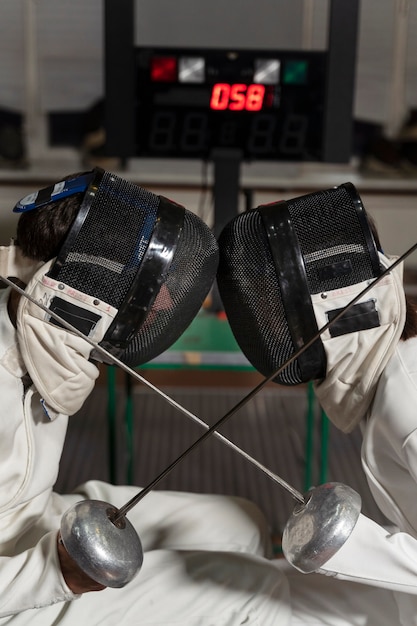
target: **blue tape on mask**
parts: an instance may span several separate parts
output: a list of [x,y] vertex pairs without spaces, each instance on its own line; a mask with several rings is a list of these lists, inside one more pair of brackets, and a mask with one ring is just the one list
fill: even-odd
[[72,179],[59,182],[49,187],[40,190],[26,196],[17,202],[13,210],[16,213],[21,213],[33,210],[51,202],[54,202],[75,194],[85,192],[94,176],[94,172],[89,172],[88,174],[84,174]]

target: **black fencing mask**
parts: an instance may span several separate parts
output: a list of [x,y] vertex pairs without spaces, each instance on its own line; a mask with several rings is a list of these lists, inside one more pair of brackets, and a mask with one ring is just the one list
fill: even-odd
[[[129,366],[137,366],[154,358],[175,342],[196,315],[214,280],[218,262],[218,245],[210,229],[194,214],[168,199],[154,194],[111,173],[97,168],[92,171],[57,184],[26,197],[17,204],[15,211],[22,212],[36,210],[42,205],[56,202],[64,197],[82,192],[84,196],[77,215],[55,260],[38,277],[35,293],[48,307],[101,345]],[[57,324],[51,317],[50,324]]]
[[[259,207],[238,215],[224,229],[219,239],[220,259],[218,274],[219,290],[232,331],[244,354],[255,368],[268,377],[298,350],[314,337],[318,330],[312,299],[313,294],[336,293],[346,288],[375,278],[382,272],[376,243],[360,197],[352,184],[346,183],[338,187]],[[326,374],[326,354],[320,337],[274,379],[277,383],[292,385],[323,378]],[[342,316],[330,330],[332,336],[379,326],[378,312],[372,299],[353,306],[349,315]],[[337,309],[326,313],[329,320],[337,314]]]

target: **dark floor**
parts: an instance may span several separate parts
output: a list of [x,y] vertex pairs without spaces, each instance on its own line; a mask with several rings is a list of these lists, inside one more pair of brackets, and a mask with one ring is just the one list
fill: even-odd
[[[124,418],[125,389],[121,384],[115,389],[117,436],[108,449],[109,424],[107,416],[108,402],[106,385],[96,387],[80,412],[71,418],[57,486],[59,491],[69,491],[81,482],[90,478],[112,480],[117,483],[131,482],[145,487],[204,432],[204,428],[183,415],[153,391],[135,384],[132,399],[132,427]],[[220,429],[223,434],[299,491],[304,491],[309,471],[312,484],[323,482],[320,467],[320,415],[316,406],[312,468],[306,468],[307,398],[305,389],[290,389],[274,386],[265,388],[253,398]],[[295,501],[289,493],[261,471],[212,435],[180,463],[158,484],[157,489],[176,489],[197,492],[212,492],[245,496],[258,503],[265,513],[275,534],[281,531],[294,507]],[[377,521],[384,522],[369,492],[360,464],[360,430],[345,436],[330,425],[328,437],[327,481],[345,482],[358,491],[363,499],[363,512]],[[171,387],[163,390],[191,412],[210,425],[214,423],[244,397],[251,389],[219,387]],[[129,459],[129,449],[134,451],[131,465]]]

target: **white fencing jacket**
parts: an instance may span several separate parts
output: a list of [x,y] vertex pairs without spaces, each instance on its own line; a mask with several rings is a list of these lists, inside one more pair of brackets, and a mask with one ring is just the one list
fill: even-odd
[[362,463],[372,493],[381,510],[398,530],[388,531],[366,517],[361,515],[352,534],[339,552],[326,563],[321,572],[341,578],[394,590],[395,594],[403,624],[415,624],[417,619],[417,337],[404,342],[400,341],[379,380],[374,399],[364,426],[364,436],[362,448]]
[[[394,526],[395,531],[388,531],[361,514],[353,532],[342,548],[321,568],[320,572],[340,578],[392,590],[398,605],[402,624],[417,624],[417,337],[404,342],[400,338],[405,320],[405,299],[401,264],[374,287],[364,298],[374,300],[380,319],[380,327],[331,338],[328,330],[322,337],[328,360],[326,378],[315,385],[316,394],[331,421],[344,432],[349,432],[360,423],[363,433],[362,464],[372,493],[381,510]],[[319,328],[327,321],[327,310],[345,306],[363,285],[356,286],[329,293],[324,300],[318,295],[314,303]],[[381,266],[388,268],[392,261],[380,253]]]
[[[69,504],[57,494],[50,494],[56,479],[67,427],[67,419],[63,416],[51,422],[45,413],[39,400],[39,395],[29,388],[25,394],[21,376],[26,372],[16,345],[16,333],[7,313],[7,298],[9,290],[3,290],[0,296],[0,387],[2,391],[2,435],[0,439],[0,564],[1,578],[0,615],[18,612],[30,607],[39,606],[74,598],[64,581],[59,564],[56,547],[57,530],[61,516]],[[24,395],[24,412],[21,401]]]

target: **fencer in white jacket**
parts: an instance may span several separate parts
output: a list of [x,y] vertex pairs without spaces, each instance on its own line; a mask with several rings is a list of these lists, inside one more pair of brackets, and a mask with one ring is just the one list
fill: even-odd
[[[90,361],[91,346],[83,339],[47,321],[38,308],[15,291],[0,288],[0,393],[1,397],[0,446],[0,624],[52,626],[166,625],[177,624],[192,626],[287,625],[290,619],[287,581],[271,562],[271,545],[267,525],[260,511],[250,503],[239,498],[153,491],[128,515],[143,545],[144,563],[134,579],[121,589],[105,588],[88,577],[69,556],[58,538],[62,515],[77,501],[87,498],[106,501],[119,508],[137,494],[138,487],[115,486],[94,480],[84,484],[74,494],[60,495],[54,491],[69,416],[82,404],[94,386],[98,373],[97,363]],[[87,196],[96,199],[110,188],[112,201],[102,205],[99,212],[115,216],[114,197],[135,216],[142,211],[146,220],[152,213],[152,199],[148,210],[138,205],[136,189],[109,173],[94,172],[68,180],[45,190],[49,202],[26,213],[32,225],[23,226],[20,218],[17,230],[20,241],[26,244],[24,257],[16,244],[0,250],[1,275],[17,277],[30,290],[41,286],[42,299],[52,284],[65,298],[73,299],[76,289],[51,281],[46,275],[44,263],[50,259],[80,209],[80,183]],[[101,301],[77,291],[78,305],[101,307]],[[22,204],[26,211],[38,194],[32,194]],[[111,307],[104,303],[99,317],[104,320]],[[113,193],[116,184],[130,192]],[[103,256],[91,256],[103,266]],[[164,254],[171,252],[165,243]],[[97,175],[105,183],[94,181]],[[136,258],[140,254],[134,242]],[[160,217],[157,228],[165,221]]]
[[286,581],[265,557],[269,549],[268,529],[258,510],[249,503],[233,498],[162,492],[150,493],[132,513],[131,519],[137,529],[145,550],[144,564],[136,578],[123,589],[106,589],[97,593],[73,594],[65,582],[58,557],[57,534],[63,513],[74,503],[84,498],[100,499],[121,506],[138,491],[132,487],[118,487],[91,481],[71,495],[59,495],[53,491],[66,431],[68,417],[59,414],[52,421],[45,412],[36,389],[31,385],[25,388],[25,368],[16,341],[16,332],[7,313],[9,288],[0,291],[0,379],[1,399],[0,474],[0,624],[26,625],[85,624],[94,625],[169,624],[218,625],[257,624],[288,624],[288,593]]
[[[395,270],[370,293],[380,305],[381,326],[374,329],[332,338],[327,330],[322,338],[328,359],[326,379],[315,383],[315,392],[328,416],[339,429],[347,433],[357,426],[363,431],[362,464],[371,491],[378,506],[391,523],[384,528],[361,513],[350,537],[334,556],[324,563],[317,573],[307,574],[293,571],[288,564],[280,563],[290,585],[294,624],[377,626],[417,626],[417,338],[417,314],[414,306],[405,302],[401,270]],[[326,323],[325,309],[344,307],[365,285],[357,285],[328,295],[325,304],[320,297],[312,297],[319,328]],[[381,263],[387,268],[391,261],[381,254]],[[406,307],[408,318],[405,332]]]
[[[338,428],[346,432],[358,425],[363,431],[363,439],[361,455],[363,468],[373,497],[390,523],[385,528],[361,514],[351,535],[337,553],[320,568],[318,574],[300,574],[283,565],[291,589],[293,609],[301,618],[292,617],[296,624],[349,624],[373,626],[417,626],[417,323],[416,308],[409,303],[407,329],[399,340],[394,337],[398,330],[386,341],[384,351],[377,355],[377,344],[366,330],[361,337],[346,336],[332,340],[328,334],[322,339],[329,359],[328,378],[315,384],[315,391],[330,418]],[[393,306],[385,309],[386,329],[395,326],[402,331],[404,324],[405,305],[401,275],[390,276],[390,283],[379,288],[391,291]],[[338,304],[348,303],[354,293],[337,294]],[[324,316],[315,305],[318,322],[323,324]],[[311,616],[306,615],[306,606],[310,606]]]
[[[289,385],[313,380],[316,396],[331,421],[344,433],[360,427],[363,431],[362,464],[374,498],[390,523],[386,529],[361,514],[347,542],[332,556],[322,560],[316,573],[306,574],[299,562],[300,573],[281,560],[280,567],[286,571],[291,591],[292,623],[297,625],[416,626],[417,620],[417,307],[405,301],[401,264],[388,271],[394,261],[383,253],[376,230],[352,184],[348,184],[263,206],[239,215],[225,228],[219,240],[221,254],[218,281],[220,291],[232,329],[248,359],[265,374],[273,375],[286,359],[282,355],[303,346],[315,333],[314,327],[323,331],[314,351],[285,374],[284,383]],[[349,304],[353,305],[332,329],[328,325]],[[311,536],[303,526],[296,538],[300,545]],[[372,281],[382,269],[388,270],[375,286]]]

